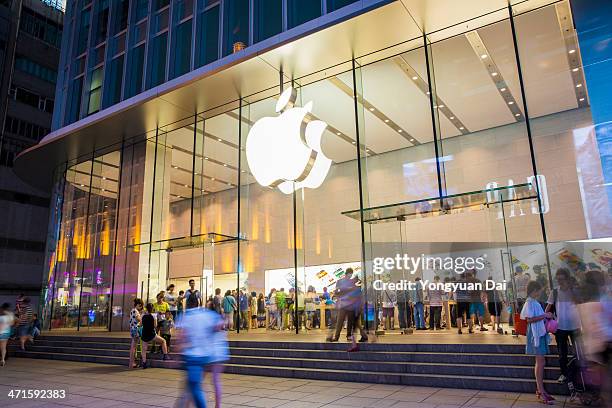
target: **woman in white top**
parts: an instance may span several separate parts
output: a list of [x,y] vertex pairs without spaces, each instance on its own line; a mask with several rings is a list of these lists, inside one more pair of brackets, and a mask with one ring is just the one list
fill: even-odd
[[5,359],[7,348],[7,343],[11,333],[11,328],[13,325],[15,320],[14,315],[10,310],[10,306],[8,303],[4,303],[0,308],[0,352],[1,356],[0,362],[0,366],[5,366]]
[[541,402],[548,405],[553,405],[554,398],[544,390],[544,380],[545,358],[549,351],[549,337],[545,325],[545,320],[553,317],[551,313],[544,311],[538,300],[543,289],[540,283],[536,281],[530,281],[527,287],[527,298],[520,315],[521,319],[526,320],[528,324],[526,339],[526,354],[535,355],[535,377],[537,386],[536,395]]
[[175,292],[175,286],[174,284],[170,284],[167,288],[167,290],[164,297],[165,302],[167,302],[169,306],[169,310],[172,314],[173,320],[177,320],[177,312],[178,308],[177,301],[177,296]]
[[305,310],[307,319],[306,322],[306,329],[312,329],[313,327],[314,318],[316,310],[316,305],[315,301],[318,296],[317,295],[314,287],[310,285],[304,299]]

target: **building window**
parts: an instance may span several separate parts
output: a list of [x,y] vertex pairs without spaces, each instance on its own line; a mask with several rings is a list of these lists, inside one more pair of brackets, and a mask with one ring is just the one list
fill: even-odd
[[17,56],[15,59],[15,69],[54,84],[57,82],[57,71],[51,69],[43,66],[25,57],[21,56]]
[[126,79],[125,98],[131,97],[141,92],[142,88],[142,82],[144,61],[145,43],[133,48],[128,58],[128,63]]
[[337,10],[348,5],[356,2],[358,0],[327,0],[327,11],[330,12]]
[[219,30],[220,8],[219,3],[203,11],[203,12],[198,20],[197,29],[196,52],[196,67],[200,67],[210,63],[218,59],[219,41]]
[[82,76],[73,80],[69,88],[69,101],[67,105],[65,120],[65,124],[69,124],[75,122],[79,119],[81,100],[82,94],[83,78]]
[[224,22],[225,31],[224,36],[225,40],[224,55],[235,53],[243,49],[248,45],[249,35],[249,0],[235,0],[233,1],[225,2],[225,8],[224,13],[225,17]]
[[37,142],[41,140],[45,135],[49,133],[49,129],[35,124],[30,123],[24,120],[8,115],[7,114],[4,129],[5,132],[24,137],[31,139]]
[[190,68],[191,58],[192,32],[192,18],[176,26],[175,36],[174,40],[175,44],[173,48],[174,55],[173,78],[179,76],[188,72]]
[[282,0],[255,0],[254,23],[254,41],[257,42],[264,40],[278,34],[282,31]]
[[88,44],[88,40],[90,24],[90,19],[91,9],[87,9],[82,11],[79,22],[79,26],[75,54],[79,55],[85,52]]
[[167,31],[152,39],[151,50],[149,54],[148,71],[148,84],[147,89],[157,86],[165,81],[167,46],[167,40],[168,34]]
[[96,34],[95,45],[97,45],[106,40],[108,32],[108,25],[109,9],[108,0],[103,0],[100,5],[100,8],[97,14],[96,30]]
[[321,5],[321,0],[287,0],[288,28],[292,28],[314,19],[320,17],[322,12]]
[[26,7],[23,7],[20,19],[20,30],[58,48],[60,47],[61,43],[62,27],[54,22],[39,15]]
[[88,109],[87,113],[90,114],[94,113],[100,110],[101,95],[103,68],[101,67],[92,71],[91,78],[89,94]]
[[125,56],[121,55],[111,61],[109,75],[107,83],[105,87],[105,100],[104,107],[112,105],[119,102],[121,97],[121,92],[123,81],[123,67],[124,57]]
[[128,20],[129,0],[115,0],[115,9],[114,14],[115,12],[112,34],[116,34],[126,29]]

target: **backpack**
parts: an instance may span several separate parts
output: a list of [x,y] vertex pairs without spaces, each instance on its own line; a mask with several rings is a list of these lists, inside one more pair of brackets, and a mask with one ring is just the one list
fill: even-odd
[[186,299],[186,308],[197,308],[199,305],[199,290],[192,291],[194,292],[189,291],[189,295]]

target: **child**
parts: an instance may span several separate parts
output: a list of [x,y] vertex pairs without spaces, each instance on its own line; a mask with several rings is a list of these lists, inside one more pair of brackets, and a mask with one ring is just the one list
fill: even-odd
[[530,281],[527,287],[527,299],[523,306],[520,317],[527,321],[528,325],[526,339],[526,354],[535,355],[535,375],[537,387],[536,394],[537,398],[543,403],[549,405],[554,404],[554,398],[545,391],[544,387],[544,380],[545,358],[549,351],[549,337],[545,325],[545,319],[550,319],[553,317],[551,313],[545,313],[541,305],[538,300],[539,299],[543,289],[540,283],[536,281]]
[[174,326],[174,322],[173,317],[171,311],[167,311],[165,315],[165,319],[160,321],[159,325],[160,327],[160,335],[166,342],[169,353],[170,349],[171,333]]
[[34,339],[40,335],[41,331],[41,326],[40,321],[38,318],[37,314],[33,314],[33,318],[32,325],[31,333],[32,339]]

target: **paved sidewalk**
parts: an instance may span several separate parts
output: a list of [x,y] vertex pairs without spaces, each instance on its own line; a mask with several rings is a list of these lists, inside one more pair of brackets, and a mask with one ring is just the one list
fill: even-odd
[[[183,376],[181,371],[162,369],[131,370],[118,366],[89,363],[11,358],[5,367],[0,367],[0,407],[47,407],[128,408],[173,407],[183,388]],[[503,408],[521,408],[542,407],[531,394],[510,393],[470,390],[367,384],[360,383],[307,380],[225,374],[223,407],[298,408],[367,408],[456,408],[460,407]],[[54,400],[11,400],[7,395],[11,389],[48,389],[65,390],[67,398]],[[558,397],[556,407],[575,407],[564,397]],[[205,387],[209,401],[214,400],[210,382],[207,378]]]

